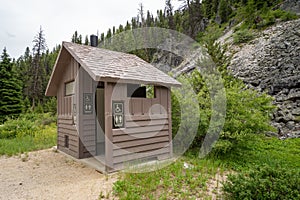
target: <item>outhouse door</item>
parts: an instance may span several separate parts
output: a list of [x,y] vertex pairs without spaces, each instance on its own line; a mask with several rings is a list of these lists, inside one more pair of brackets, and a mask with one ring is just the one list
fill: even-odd
[[104,111],[105,113],[104,102],[104,88],[102,87],[98,87],[96,91],[96,122],[97,126],[96,131],[96,155],[99,156],[104,156],[105,154],[105,116]]

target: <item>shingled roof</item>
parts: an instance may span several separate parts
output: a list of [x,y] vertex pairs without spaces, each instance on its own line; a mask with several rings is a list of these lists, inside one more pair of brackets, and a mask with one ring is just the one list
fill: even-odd
[[59,83],[56,82],[60,80],[60,78],[55,78],[56,76],[60,76],[61,70],[59,69],[65,67],[66,61],[61,60],[62,54],[66,55],[66,52],[72,56],[89,74],[93,80],[98,81],[123,82],[132,83],[151,84],[169,86],[180,86],[181,84],[177,81],[171,77],[135,55],[94,47],[67,42],[63,42],[61,51],[58,57],[48,84],[46,95],[53,95],[53,88],[51,87],[56,87]]

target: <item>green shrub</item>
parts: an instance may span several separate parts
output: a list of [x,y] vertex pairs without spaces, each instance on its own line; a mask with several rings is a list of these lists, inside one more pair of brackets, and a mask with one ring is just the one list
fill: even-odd
[[31,112],[31,113],[22,114],[16,119],[9,118],[4,124],[0,126],[0,155],[8,155],[8,156],[20,153],[47,148],[56,145],[56,132],[57,130],[55,122],[57,117],[51,115],[51,113],[38,114],[38,113]]
[[[214,148],[216,153],[226,153],[236,146],[238,142],[243,141],[253,134],[260,134],[269,131],[274,131],[274,128],[270,124],[270,115],[275,107],[272,104],[273,98],[266,94],[257,92],[257,91],[250,89],[245,89],[244,85],[241,81],[228,77],[225,79],[226,99],[227,103],[226,108],[226,117],[224,126],[218,142]],[[205,84],[200,72],[194,71],[189,79],[193,86],[198,96],[200,111],[200,119],[198,133],[193,143],[192,147],[198,147],[201,145],[203,138],[207,132],[212,112],[211,107],[211,99],[210,92]],[[213,122],[215,126],[218,126],[218,122]]]
[[233,36],[233,40],[234,44],[246,43],[247,42],[255,38],[254,37],[252,30],[251,32],[251,30],[243,29],[244,30],[240,30],[234,33]]
[[17,119],[8,119],[0,128],[0,139],[4,139],[5,138],[7,139],[19,137],[20,138],[26,135],[32,135],[37,129],[37,127],[34,122],[23,118],[19,118]]
[[229,175],[227,182],[225,182],[223,186],[223,190],[225,194],[228,199],[268,199],[272,200],[283,199],[300,199],[300,170],[293,170],[286,168],[276,167],[276,168],[265,165],[257,167],[250,171],[235,175]]
[[279,18],[283,21],[285,21],[294,20],[298,18],[298,16],[294,13],[278,9],[273,11],[272,10],[272,14],[273,14],[275,18]]
[[51,124],[55,122],[56,121],[56,117],[51,115],[50,113],[41,114],[33,113],[25,113],[27,114],[22,114],[17,118],[16,119],[10,118],[2,125],[0,127],[0,139],[9,139],[18,137],[20,138],[24,136],[29,135],[29,136],[34,135],[37,130],[43,126]]
[[[230,75],[227,74],[227,66],[229,59],[224,55],[225,51],[221,49],[217,43],[209,42],[206,46],[210,55],[217,66],[224,81],[224,85],[226,92],[226,116],[223,130],[217,143],[214,145],[212,153],[219,156],[227,153],[239,147],[239,143],[241,144],[254,134],[261,134],[270,131],[275,131],[273,127],[270,124],[270,115],[275,107],[272,103],[273,99],[272,97],[264,93],[260,93],[251,89],[246,89],[242,81],[236,79]],[[207,133],[209,127],[213,129],[219,130],[221,121],[216,120],[211,121],[212,111],[220,120],[223,114],[217,110],[219,106],[223,104],[224,98],[218,98],[219,93],[214,96],[213,102],[217,109],[212,110],[212,100],[211,95],[212,89],[207,86],[206,81],[198,70],[194,70],[189,76],[181,77],[180,78],[190,83],[198,97],[200,119],[197,134],[191,146],[193,148],[198,148],[202,146],[203,140]],[[172,112],[173,131],[178,130],[178,126],[181,124],[180,117],[180,109],[178,106],[178,101],[181,102],[181,99],[173,99]],[[215,85],[219,80],[212,74],[208,76]],[[184,101],[189,104],[188,100]]]
[[36,131],[33,134],[29,135],[23,135],[22,137],[18,137],[6,139],[0,139],[0,155],[5,155],[9,156],[21,153],[42,149],[49,148],[55,145],[57,140],[56,139],[57,136],[56,131],[57,129],[55,124],[53,122],[53,124],[41,127],[38,127]]

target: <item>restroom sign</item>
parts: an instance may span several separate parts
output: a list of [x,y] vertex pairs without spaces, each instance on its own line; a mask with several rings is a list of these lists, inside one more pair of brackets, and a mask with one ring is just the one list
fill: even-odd
[[113,101],[112,103],[113,119],[113,128],[123,128],[124,126],[124,102],[120,101]]
[[90,93],[84,93],[83,96],[83,114],[93,114],[93,103],[92,94]]

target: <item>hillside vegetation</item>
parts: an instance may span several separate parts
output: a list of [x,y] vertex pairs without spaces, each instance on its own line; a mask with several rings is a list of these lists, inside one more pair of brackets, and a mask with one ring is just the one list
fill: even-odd
[[[203,159],[199,159],[199,151],[210,122],[211,112],[211,101],[208,87],[200,73],[196,70],[178,78],[188,80],[193,86],[198,98],[200,110],[200,123],[198,132],[189,150],[184,157],[168,167],[154,172],[141,174],[121,174],[121,180],[115,184],[115,192],[122,199],[188,199],[205,198],[209,199],[213,197],[231,199],[286,199],[299,199],[299,168],[300,164],[299,149],[299,139],[290,139],[283,141],[265,136],[265,134],[276,130],[270,125],[271,115],[275,108],[272,103],[274,99],[266,93],[250,89],[241,81],[228,74],[227,69],[231,58],[226,55],[226,47],[214,42],[233,26],[240,24],[233,31],[233,44],[246,43],[255,38],[256,33],[276,23],[296,19],[298,15],[278,9],[281,1],[220,1],[185,1],[182,9],[172,12],[172,7],[167,0],[166,12],[158,11],[158,18],[145,18],[148,23],[134,23],[140,26],[157,26],[176,30],[188,35],[205,46],[216,65],[223,78],[226,91],[227,104],[225,124],[220,137],[209,156]],[[173,135],[177,131],[180,121],[180,109],[176,102],[183,101],[173,96],[172,112],[173,126]],[[233,175],[228,176],[227,181],[219,181],[212,195],[210,183],[216,174],[227,177],[228,173]],[[134,53],[146,60],[151,61],[154,51],[145,49]],[[113,33],[108,36],[113,37]]]
[[[225,123],[219,139],[214,145],[212,150],[206,158],[199,159],[199,151],[209,126],[212,113],[211,107],[212,103],[209,86],[205,84],[204,78],[198,70],[182,74],[177,79],[191,83],[196,94],[200,109],[200,120],[197,134],[188,151],[184,156],[166,168],[154,172],[139,174],[120,174],[120,180],[115,183],[114,192],[121,199],[187,199],[206,198],[211,199],[212,194],[216,198],[239,199],[299,199],[300,139],[281,140],[264,135],[276,130],[270,125],[271,115],[276,107],[272,104],[273,98],[266,93],[257,91],[248,87],[241,81],[230,75],[227,70],[231,57],[226,54],[227,47],[219,44],[215,41],[229,30],[233,29],[233,43],[237,45],[251,41],[256,33],[276,23],[296,19],[298,15],[279,9],[284,0],[202,0],[183,0],[180,9],[174,10],[171,0],[166,0],[165,9],[157,11],[156,16],[149,12],[145,12],[142,4],[139,5],[138,17],[134,17],[124,25],[110,29],[100,35],[99,42],[109,44],[111,38],[122,32],[144,27],[156,27],[172,29],[185,34],[204,46],[207,50],[222,77],[226,93],[227,105],[226,113],[213,113],[225,118]],[[0,63],[0,128],[0,155],[10,155],[53,146],[56,140],[56,125],[54,124],[56,112],[56,99],[44,97],[44,92],[60,47],[59,45],[50,52],[46,47],[46,42],[42,28],[34,38],[32,50],[27,47],[24,55],[15,60],[11,60],[6,50],[3,50]],[[178,103],[183,100],[187,105],[190,99],[184,100],[173,93],[172,116],[173,133],[176,134],[181,122],[181,110]],[[150,63],[160,53],[170,56],[169,52],[158,52],[154,49],[138,49],[128,53],[135,54]],[[87,36],[84,42],[81,35],[76,31],[72,37],[72,42],[88,45],[89,41]],[[172,62],[172,54],[169,65],[171,69],[178,67],[179,63]],[[217,175],[224,177],[224,182],[213,179]],[[211,181],[216,182],[215,186],[210,186]],[[216,123],[213,128],[217,128],[220,124]],[[14,87],[9,86],[13,83]]]

